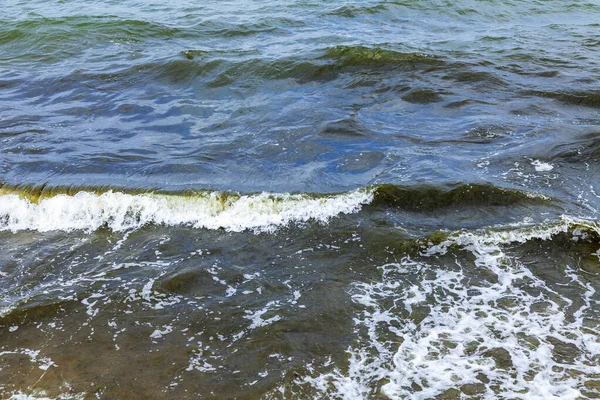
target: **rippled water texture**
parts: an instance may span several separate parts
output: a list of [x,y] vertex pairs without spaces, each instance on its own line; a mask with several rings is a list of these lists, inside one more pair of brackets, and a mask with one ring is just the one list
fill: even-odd
[[0,398],[410,399],[579,399],[600,398],[600,4],[596,1],[249,1],[30,1],[4,0],[0,17]]

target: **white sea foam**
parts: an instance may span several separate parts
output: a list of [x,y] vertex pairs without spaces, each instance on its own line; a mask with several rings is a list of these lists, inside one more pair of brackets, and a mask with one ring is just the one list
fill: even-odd
[[63,393],[56,397],[48,397],[46,393],[41,390],[37,390],[31,394],[27,394],[20,391],[16,392],[10,394],[9,400],[82,400],[86,397],[86,393],[73,394]]
[[49,358],[40,356],[40,350],[35,350],[24,348],[13,350],[8,350],[0,351],[0,359],[7,356],[16,355],[21,355],[29,357],[31,363],[37,364],[38,368],[45,371],[52,367],[58,366]]
[[0,307],[0,318],[2,318],[9,314],[13,311],[14,307],[15,306],[3,306],[5,307]]
[[[307,383],[326,397],[349,399],[368,399],[375,393],[391,399],[427,399],[443,394],[454,396],[472,394],[478,398],[567,399],[581,398],[588,382],[600,373],[598,362],[600,331],[588,322],[596,315],[595,288],[566,265],[564,276],[578,299],[568,298],[552,289],[516,257],[505,254],[503,245],[525,242],[532,239],[547,240],[557,233],[571,231],[576,241],[584,234],[578,226],[600,233],[597,222],[564,218],[559,223],[543,227],[522,227],[503,232],[457,233],[441,244],[428,249],[422,262],[408,259],[381,267],[382,278],[376,282],[356,284],[353,300],[364,309],[355,319],[359,345],[349,349],[349,365],[347,370],[334,369],[329,372],[305,378],[299,382]],[[439,267],[434,261],[435,257],[444,255],[452,245],[472,252],[475,258],[475,267],[495,278],[474,282],[465,261],[456,260],[456,265]],[[556,346],[567,346],[566,360],[557,358]]]
[[0,230],[18,231],[23,230],[49,231],[56,230],[80,230],[91,231],[105,225],[115,231],[124,231],[138,228],[149,223],[169,225],[187,225],[199,228],[214,229],[222,228],[236,232],[247,230],[253,230],[257,232],[271,232],[280,227],[292,223],[299,223],[311,220],[325,222],[338,215],[358,212],[363,205],[372,202],[374,192],[366,190],[358,190],[341,194],[317,197],[304,194],[280,194],[264,193],[252,195],[228,196],[215,192],[192,196],[183,196],[163,194],[131,194],[110,191],[99,195],[83,191],[73,195],[60,194],[41,199],[37,204],[16,194],[0,195]]
[[531,163],[534,167],[537,172],[546,172],[550,171],[554,168],[552,164],[543,162],[539,160],[533,160]]

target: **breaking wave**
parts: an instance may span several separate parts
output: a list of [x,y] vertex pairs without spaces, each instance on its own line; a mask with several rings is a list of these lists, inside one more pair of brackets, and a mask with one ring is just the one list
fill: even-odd
[[274,193],[241,194],[228,192],[208,191],[169,192],[122,190],[106,188],[76,188],[17,186],[3,185],[0,189],[0,230],[9,231],[33,230],[44,231],[61,230],[65,231],[78,230],[92,231],[104,226],[116,232],[137,229],[147,224],[184,225],[207,229],[222,229],[233,232],[249,230],[257,232],[271,232],[288,224],[315,221],[325,223],[337,215],[356,213],[369,204],[379,207],[391,207],[409,211],[422,212],[452,206],[496,206],[509,205],[521,202],[535,202],[549,200],[545,196],[485,185],[467,184],[448,190],[433,187],[415,188],[386,185],[378,185],[338,194]]
[[363,189],[338,195],[314,196],[303,194],[288,194],[263,193],[251,195],[241,195],[219,192],[203,192],[186,195],[149,193],[131,194],[109,190],[100,194],[82,190],[73,195],[60,194],[32,199],[15,194],[0,195],[0,229],[13,231],[28,230],[48,231],[55,230],[96,230],[104,225],[115,231],[135,230],[147,224],[188,225],[198,228],[219,229],[235,232],[250,230],[258,232],[269,232],[293,222],[304,222],[310,220],[325,222],[336,215],[357,212],[362,205],[372,200],[372,193]]
[[313,221],[325,223],[337,215],[356,213],[366,205],[386,208],[390,207],[413,212],[425,212],[452,206],[504,206],[519,203],[542,202],[550,199],[542,195],[484,185],[466,184],[450,189],[431,187],[414,188],[391,185],[378,185],[338,194],[280,193],[268,193],[244,194],[215,191],[168,192],[114,189],[101,187],[93,188],[30,186],[15,186],[5,185],[0,187],[0,230],[9,231],[33,230],[44,231],[61,230],[65,231],[80,230],[92,231],[104,226],[116,232],[137,229],[147,224],[184,225],[207,229],[222,229],[233,232],[249,230],[257,232],[272,232],[278,228],[294,223]]

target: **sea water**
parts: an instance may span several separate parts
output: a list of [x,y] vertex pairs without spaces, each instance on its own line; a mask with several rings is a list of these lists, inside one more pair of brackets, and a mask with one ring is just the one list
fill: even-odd
[[10,399],[54,398],[59,399],[233,399],[583,399],[600,397],[600,228],[600,4],[595,1],[276,1],[153,1],[4,0],[0,18],[0,397]]

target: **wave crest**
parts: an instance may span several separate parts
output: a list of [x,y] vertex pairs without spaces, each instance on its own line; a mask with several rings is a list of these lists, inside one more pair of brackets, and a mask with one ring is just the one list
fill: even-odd
[[73,195],[64,193],[46,196],[40,195],[28,196],[3,190],[6,194],[0,195],[0,230],[10,231],[33,230],[41,231],[62,230],[66,231],[77,230],[92,231],[104,226],[116,231],[136,229],[148,224],[185,225],[208,229],[223,229],[234,232],[249,230],[257,232],[271,232],[290,223],[300,223],[312,220],[324,223],[336,215],[358,212],[363,204],[369,203],[373,196],[372,191],[362,190],[333,195],[288,194],[264,193],[249,195],[243,195],[221,192],[203,192],[185,195],[149,193],[132,194],[110,190],[100,194],[82,190]]

